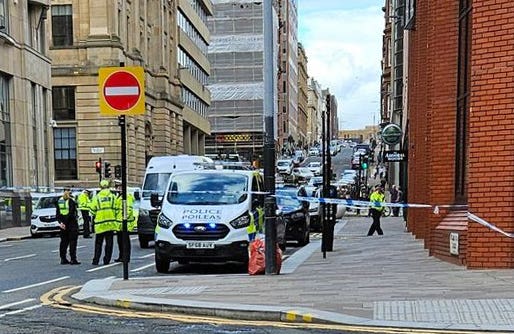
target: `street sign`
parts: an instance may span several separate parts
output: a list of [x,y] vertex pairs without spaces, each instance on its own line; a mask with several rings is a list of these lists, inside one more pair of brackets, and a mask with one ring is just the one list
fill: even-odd
[[396,162],[407,161],[407,152],[403,150],[391,150],[389,151],[384,151],[383,156],[383,161],[386,162]]
[[99,98],[100,114],[108,116],[135,115],[141,115],[145,113],[144,69],[141,67],[110,67],[99,69],[99,77],[98,81],[99,91]]
[[402,130],[400,126],[396,124],[389,124],[385,126],[381,132],[381,136],[384,143],[390,145],[395,145],[399,143],[400,143],[402,135]]

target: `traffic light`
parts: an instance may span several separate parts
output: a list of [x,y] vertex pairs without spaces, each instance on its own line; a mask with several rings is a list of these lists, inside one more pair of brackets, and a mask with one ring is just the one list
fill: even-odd
[[369,157],[366,155],[361,157],[361,168],[364,170],[368,169],[369,165]]
[[100,174],[102,173],[102,161],[100,157],[99,160],[95,162],[95,166],[96,170],[97,173]]
[[115,178],[121,178],[122,176],[122,170],[121,165],[116,165],[115,168]]
[[104,161],[104,177],[106,178],[110,178],[112,174],[111,173],[111,166],[110,162],[106,161],[105,163]]

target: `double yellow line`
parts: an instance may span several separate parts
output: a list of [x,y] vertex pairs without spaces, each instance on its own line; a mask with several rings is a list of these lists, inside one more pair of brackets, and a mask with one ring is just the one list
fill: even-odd
[[[196,316],[158,312],[150,312],[134,310],[128,310],[131,304],[130,301],[118,301],[115,307],[102,307],[89,304],[85,304],[74,301],[68,296],[80,289],[80,286],[63,286],[51,290],[40,297],[42,305],[79,312],[126,318],[161,319],[186,323],[200,323],[220,325],[232,325],[254,327],[275,327],[280,328],[334,330],[358,332],[377,332],[391,334],[401,334],[405,333],[422,334],[476,334],[480,331],[469,331],[447,330],[397,328],[391,327],[359,326],[328,324],[301,323],[293,322],[298,320],[299,316],[305,321],[312,321],[310,314],[301,315],[294,311],[287,313],[286,318],[289,322],[239,320],[210,317]],[[494,334],[508,334],[506,333],[496,332]]]

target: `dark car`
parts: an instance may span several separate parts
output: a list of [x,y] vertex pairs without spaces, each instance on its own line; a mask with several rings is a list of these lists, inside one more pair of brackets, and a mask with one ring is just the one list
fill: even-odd
[[281,196],[277,197],[277,205],[282,214],[283,219],[285,223],[286,231],[285,236],[287,241],[297,241],[300,246],[304,246],[310,242],[310,225],[309,202],[305,201],[301,201],[296,198],[298,196],[307,196],[304,188],[289,187],[285,186],[276,190],[276,194]]

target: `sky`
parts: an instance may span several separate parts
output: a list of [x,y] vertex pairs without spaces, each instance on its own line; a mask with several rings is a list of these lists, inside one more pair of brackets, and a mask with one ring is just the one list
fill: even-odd
[[317,80],[323,89],[329,88],[331,94],[335,95],[338,105],[339,129],[362,129],[367,125],[379,124],[381,63],[382,53],[382,37],[384,26],[384,15],[381,9],[386,1],[380,0],[298,0],[298,39],[304,47],[308,60],[307,68],[309,76]]

